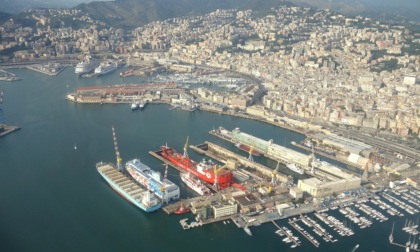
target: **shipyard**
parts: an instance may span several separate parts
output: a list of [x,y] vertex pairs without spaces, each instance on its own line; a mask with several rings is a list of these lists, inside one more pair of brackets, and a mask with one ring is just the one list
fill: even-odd
[[[161,208],[166,214],[185,215],[179,222],[183,230],[195,229],[209,224],[226,225],[232,223],[252,237],[252,230],[263,224],[276,226],[275,234],[282,238],[278,242],[290,243],[290,248],[296,248],[307,242],[317,248],[322,246],[323,242],[334,243],[338,241],[338,236],[345,237],[354,235],[357,230],[371,227],[374,223],[388,221],[390,217],[407,218],[406,225],[400,228],[409,233],[408,243],[397,243],[393,238],[394,227],[390,230],[389,241],[393,246],[407,247],[417,252],[418,243],[415,239],[411,240],[411,235],[418,234],[417,223],[408,220],[420,211],[420,192],[414,188],[412,183],[404,180],[390,182],[388,185],[369,182],[370,174],[376,172],[367,168],[357,177],[355,173],[316,158],[314,150],[311,154],[306,155],[276,144],[271,140],[263,140],[236,128],[231,131],[220,127],[216,130],[211,130],[209,134],[231,143],[238,151],[234,152],[209,141],[196,145],[189,145],[189,136],[184,145],[183,152],[175,150],[166,144],[159,149],[148,153],[166,165],[163,178],[137,159],[128,161],[124,167],[119,152],[114,127],[112,129],[117,160],[116,166],[100,162],[97,166],[100,173],[115,190],[130,202],[147,212],[156,211]],[[167,179],[168,166],[180,172],[181,177],[187,174],[193,182],[189,183],[183,178],[183,182],[199,196],[180,199],[180,188]],[[274,169],[257,163],[253,157],[263,155],[277,165]],[[188,149],[193,150],[203,157],[202,161],[194,161],[188,154]],[[370,146],[352,141],[352,147],[361,146],[361,151]],[[145,196],[148,202],[155,202],[153,206],[145,207]],[[276,223],[286,219],[289,227]],[[238,144],[247,145],[247,154]],[[207,187],[208,191],[201,189],[197,190],[199,186]],[[257,154],[253,152],[254,148],[258,150]]]
[[[316,248],[321,247],[323,243],[335,243],[342,237],[353,236],[358,229],[370,228],[376,222],[388,221],[390,217],[404,218],[418,213],[417,203],[420,203],[420,197],[411,198],[405,195],[401,198],[396,195],[416,184],[416,176],[420,174],[416,163],[418,151],[403,149],[397,144],[393,146],[383,145],[368,137],[362,140],[354,135],[347,137],[345,131],[312,122],[277,116],[271,119],[249,111],[236,110],[203,100],[197,92],[177,82],[122,84],[78,88],[74,93],[67,94],[66,99],[72,102],[84,104],[131,104],[131,110],[143,109],[146,104],[167,104],[171,106],[169,110],[180,108],[190,112],[200,110],[255,120],[299,133],[306,137],[301,142],[289,141],[289,145],[297,147],[299,151],[274,142],[273,139],[262,139],[245,132],[239,128],[227,129],[221,126],[212,129],[207,133],[230,144],[237,152],[208,141],[190,146],[188,137],[182,150],[176,150],[163,143],[160,149],[148,151],[151,155],[166,165],[165,177],[169,166],[178,171],[182,182],[198,196],[186,198],[176,197],[171,200],[162,198],[170,192],[162,185],[153,187],[143,180],[136,180],[162,201],[161,210],[170,215],[187,215],[179,221],[181,230],[189,230],[212,224],[219,225],[228,225],[232,223],[248,235],[253,235],[252,230],[263,224],[276,226],[275,234],[281,237],[279,241],[290,245],[290,248],[296,248],[307,242]],[[417,252],[417,242],[408,237],[411,244],[390,240],[390,245],[408,247]],[[200,155],[203,160],[194,160],[187,155],[189,149]],[[405,156],[410,164],[401,165],[396,155]],[[266,159],[270,167],[258,163],[261,158]],[[127,70],[121,76],[130,76],[135,70]],[[282,220],[287,220],[287,226],[279,225]],[[159,174],[156,180],[167,181],[166,177],[161,178]],[[332,164],[323,158],[340,162]],[[168,78],[160,80],[172,80]]]

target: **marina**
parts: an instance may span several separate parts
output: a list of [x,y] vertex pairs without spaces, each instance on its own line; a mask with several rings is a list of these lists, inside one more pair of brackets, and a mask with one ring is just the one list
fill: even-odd
[[293,248],[294,248],[301,245],[299,244],[301,244],[298,237],[294,236],[292,232],[286,227],[284,226],[280,227],[278,224],[273,221],[272,222],[278,229],[275,233],[281,236],[287,236],[282,241],[286,243],[292,243],[294,244],[290,247]]

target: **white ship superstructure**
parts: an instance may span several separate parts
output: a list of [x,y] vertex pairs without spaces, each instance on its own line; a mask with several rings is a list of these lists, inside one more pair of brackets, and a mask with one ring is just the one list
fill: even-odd
[[105,62],[107,63],[102,63],[95,69],[95,73],[97,76],[101,75],[106,74],[117,69],[117,64],[114,62]]
[[181,173],[180,178],[181,176],[181,179],[185,184],[196,192],[200,195],[203,195],[210,194],[210,189],[205,186],[200,180],[189,173]]
[[89,57],[84,60],[78,63],[75,68],[75,73],[79,75],[85,74],[91,72],[96,68],[98,67],[100,63],[99,60],[92,58]]

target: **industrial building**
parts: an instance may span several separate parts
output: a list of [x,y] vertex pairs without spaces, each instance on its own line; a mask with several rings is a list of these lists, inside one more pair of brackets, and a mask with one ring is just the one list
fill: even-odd
[[312,155],[307,155],[290,149],[276,144],[272,144],[268,146],[267,156],[268,156],[276,160],[280,160],[283,163],[293,163],[302,168],[307,169],[310,165],[312,159]]
[[342,179],[333,181],[325,182],[320,180],[316,178],[310,178],[298,181],[298,188],[305,192],[309,193],[314,197],[323,197],[332,195],[334,193],[339,194],[343,192],[353,190],[361,186],[361,179],[357,177]]
[[314,161],[313,164],[316,169],[327,173],[333,175],[338,178],[343,178],[345,179],[354,177],[354,175],[346,172],[339,168],[327,162],[323,161]]
[[235,128],[232,132],[232,138],[238,142],[245,144],[265,153],[268,151],[268,147],[272,142],[272,140],[267,141],[248,134],[243,132],[241,132],[239,128]]
[[319,133],[311,137],[313,141],[317,142],[317,145],[328,146],[332,148],[340,151],[344,153],[351,153],[364,156],[367,157],[371,151],[372,148],[373,147],[362,142],[335,135],[326,135],[322,133]]
[[238,205],[233,201],[230,200],[226,201],[222,201],[220,204],[212,205],[214,218],[218,218],[235,214],[237,213]]
[[389,174],[394,174],[405,178],[408,177],[416,176],[420,175],[420,167],[416,166],[412,166],[409,164],[405,164],[407,163],[401,164],[395,163],[389,166],[384,166],[384,168],[387,172]]

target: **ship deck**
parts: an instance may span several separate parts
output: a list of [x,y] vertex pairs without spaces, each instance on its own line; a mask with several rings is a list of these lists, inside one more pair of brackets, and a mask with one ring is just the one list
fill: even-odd
[[142,188],[127,176],[118,171],[112,164],[105,164],[106,163],[103,164],[97,168],[100,173],[109,180],[123,192],[130,196],[131,197],[138,202],[140,201],[136,200],[140,195],[146,191],[146,189]]

